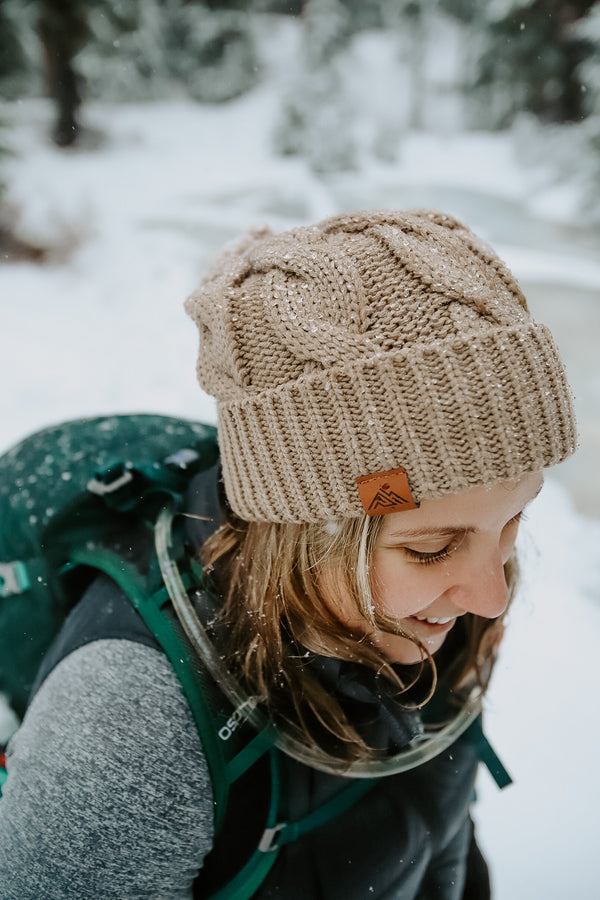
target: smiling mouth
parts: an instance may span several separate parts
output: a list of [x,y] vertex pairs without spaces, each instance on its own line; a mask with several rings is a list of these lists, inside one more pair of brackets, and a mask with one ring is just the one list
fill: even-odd
[[429,624],[446,624],[451,621],[456,617],[454,616],[444,617],[440,617],[418,616],[416,615],[411,617],[419,621],[423,621]]
[[454,626],[457,617],[434,617],[412,616],[410,618],[416,625],[418,630],[424,631],[430,636],[447,632]]

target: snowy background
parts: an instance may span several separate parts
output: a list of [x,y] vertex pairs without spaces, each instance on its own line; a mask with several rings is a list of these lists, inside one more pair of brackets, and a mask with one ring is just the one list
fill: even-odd
[[[509,130],[484,132],[468,128],[459,96],[445,90],[452,77],[456,35],[448,30],[437,40],[436,77],[425,81],[419,122],[404,89],[409,74],[399,61],[397,39],[391,31],[361,32],[339,56],[331,82],[313,84],[306,94],[313,106],[315,129],[304,130],[299,154],[281,155],[291,132],[299,77],[294,61],[302,57],[300,26],[288,18],[264,17],[254,25],[261,59],[260,77],[246,94],[215,106],[174,95],[141,102],[91,100],[83,106],[81,140],[70,149],[58,149],[49,138],[55,113],[48,100],[30,96],[2,102],[3,142],[13,153],[0,168],[11,227],[22,240],[47,249],[43,264],[10,258],[0,269],[2,419],[0,426],[0,451],[37,428],[71,417],[121,411],[155,411],[214,421],[214,406],[195,384],[196,332],[181,306],[215,251],[250,225],[266,223],[279,230],[352,208],[431,206],[455,214],[493,243],[521,281],[535,316],[550,325],[565,358],[576,396],[582,441],[577,457],[547,475],[546,488],[534,503],[520,539],[526,575],[487,706],[487,733],[516,783],[500,793],[484,771],[480,777],[477,816],[481,843],[491,863],[497,900],[562,900],[570,894],[587,900],[598,896],[596,857],[600,826],[600,779],[596,657],[600,649],[600,482],[598,478],[600,374],[597,349],[600,323],[600,232],[582,170],[564,170],[565,133],[548,130],[548,142],[528,117],[517,118]],[[317,123],[320,91],[339,93],[326,121]],[[0,713],[0,730],[9,724]]]

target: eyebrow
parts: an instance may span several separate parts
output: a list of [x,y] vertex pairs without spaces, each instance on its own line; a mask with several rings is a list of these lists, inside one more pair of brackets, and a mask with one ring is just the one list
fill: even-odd
[[453,526],[449,525],[438,527],[435,526],[409,530],[403,529],[390,533],[389,537],[417,538],[434,535],[442,537],[451,536],[458,534],[476,533],[477,529],[473,526]]
[[[419,538],[429,536],[437,536],[441,537],[452,536],[459,534],[464,535],[477,533],[478,529],[474,526],[464,525],[443,525],[417,528],[408,530],[402,528],[390,533],[389,537],[413,538]],[[544,485],[543,479],[534,496],[525,504],[521,511],[522,512],[538,497]]]

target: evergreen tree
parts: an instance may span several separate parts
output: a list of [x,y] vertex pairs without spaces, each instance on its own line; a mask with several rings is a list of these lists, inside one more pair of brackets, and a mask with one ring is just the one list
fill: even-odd
[[600,118],[600,0],[596,0],[588,15],[578,23],[575,30],[578,37],[586,42],[590,48],[590,52],[579,67],[578,74],[582,82],[584,107],[591,118]]
[[438,0],[431,0],[427,6],[414,0],[386,0],[383,9],[383,20],[385,25],[394,29],[399,38],[399,53],[408,66],[409,79],[406,87],[409,98],[408,128],[421,129],[423,125],[424,110],[426,98],[425,47],[427,39],[429,17],[435,13]]
[[21,44],[16,26],[9,13],[6,4],[0,2],[0,87],[3,96],[12,98],[18,95],[21,81],[27,68],[24,50]]
[[169,58],[172,72],[179,82],[186,85],[188,93],[197,100],[207,102],[222,102],[243,94],[256,83],[259,71],[258,55],[252,34],[248,15],[244,12],[226,8],[216,8],[219,4],[213,3],[212,11],[200,4],[184,3],[173,13],[170,30],[171,52]]
[[201,101],[218,102],[228,100],[248,90],[256,81],[259,68],[256,50],[247,13],[229,7],[237,4],[210,4],[177,0],[106,0],[90,13],[90,25],[93,37],[79,59],[90,93],[103,99],[124,100],[147,99],[184,93]]
[[300,155],[306,158],[314,171],[324,173],[352,169],[356,162],[356,144],[352,129],[352,112],[349,98],[345,93],[341,67],[341,53],[348,45],[351,33],[350,15],[340,0],[308,0],[303,12],[301,50],[297,68],[285,95],[281,117],[275,132],[275,146],[283,155]]
[[167,5],[163,0],[105,0],[90,11],[89,20],[91,38],[79,59],[80,68],[85,79],[88,94],[93,97],[119,101],[142,100],[164,95],[164,86],[170,79],[168,62],[169,46],[166,33]]
[[579,166],[584,182],[584,211],[597,222],[600,221],[600,0],[596,1],[589,14],[577,26],[577,36],[588,42],[591,49],[590,54],[580,66],[578,71],[584,90],[584,100],[587,118],[581,127],[583,135],[583,159]]
[[479,59],[475,86],[479,104],[478,116],[481,124],[490,127],[507,127],[520,110],[532,113],[544,122],[565,122],[581,120],[585,114],[582,98],[582,87],[578,72],[580,63],[590,54],[589,42],[577,34],[573,25],[589,11],[594,0],[507,0],[502,4],[494,3],[481,6],[478,13],[483,44]]
[[206,2],[198,0],[27,0],[0,0],[0,88],[5,96],[12,97],[38,92],[43,79],[58,108],[56,139],[59,144],[68,144],[77,134],[77,111],[82,95],[116,101],[147,99],[184,93],[206,102],[221,102],[241,94],[256,83],[260,68],[248,13],[241,8],[248,5],[248,0],[229,0]]
[[385,8],[392,2],[396,0],[369,0],[369,3],[364,0],[343,0],[344,5],[348,13],[353,30],[358,31],[362,29],[375,28],[379,28],[385,25]]
[[34,60],[39,54],[39,43],[35,34],[38,10],[36,4],[24,4],[18,0],[0,0],[0,95],[6,99],[15,99],[40,89],[41,79],[36,78]]
[[308,0],[250,0],[249,7],[252,11],[261,12],[274,13],[282,15],[297,16],[301,14],[307,1]]

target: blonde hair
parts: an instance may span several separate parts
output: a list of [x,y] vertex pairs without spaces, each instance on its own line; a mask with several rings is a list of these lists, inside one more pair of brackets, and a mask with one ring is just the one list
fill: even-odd
[[[289,524],[241,521],[230,514],[229,519],[203,546],[201,553],[206,572],[224,597],[218,618],[220,649],[230,670],[251,693],[260,695],[274,721],[314,749],[335,741],[346,760],[373,758],[374,752],[362,739],[336,699],[322,687],[306,660],[312,653],[362,664],[392,682],[400,694],[424,681],[424,695],[418,706],[424,705],[434,693],[437,677],[435,662],[424,646],[400,628],[398,622],[380,613],[373,602],[369,575],[370,561],[381,526],[381,517],[360,517],[316,524]],[[457,700],[475,685],[486,690],[503,626],[504,615],[493,621],[469,614],[463,617],[467,632],[466,644],[451,665],[451,686]],[[392,666],[371,638],[376,630],[397,634],[412,640],[422,650],[422,662],[408,684],[403,679],[400,668]],[[516,581],[516,567],[506,566],[507,584],[512,595]]]

